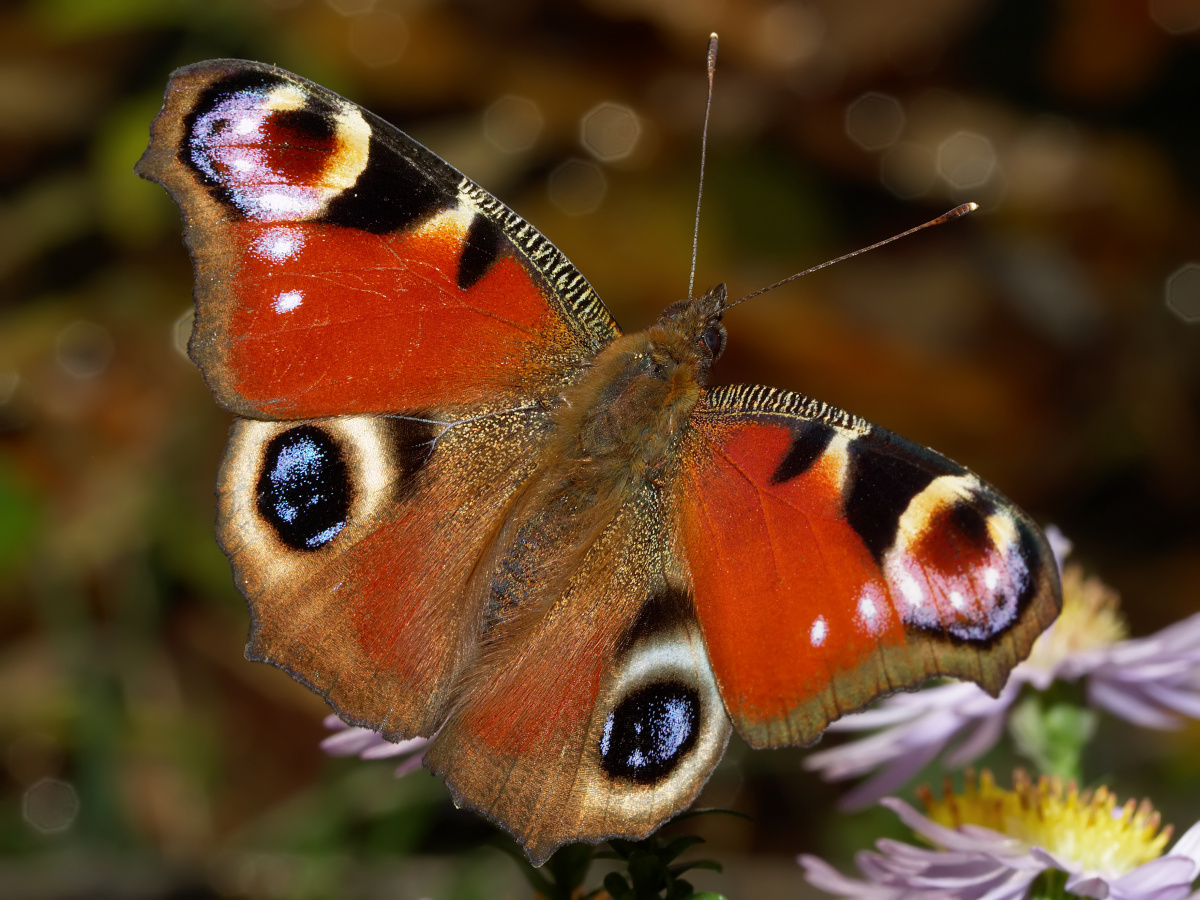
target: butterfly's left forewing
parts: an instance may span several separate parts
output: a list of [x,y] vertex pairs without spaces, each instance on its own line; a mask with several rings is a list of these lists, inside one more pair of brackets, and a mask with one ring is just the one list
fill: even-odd
[[376,116],[312,82],[262,63],[218,59],[176,71],[138,173],[164,184],[181,208],[196,269],[196,326],[189,349],[221,405],[251,418],[293,419],[471,405],[550,392],[576,376],[589,358],[620,332],[585,278],[534,228],[434,154]]
[[1062,603],[1054,561],[1040,530],[1025,514],[966,469],[937,454],[857,418],[799,395],[767,388],[738,386],[710,389],[698,407],[682,447],[675,505],[681,544],[691,572],[697,614],[725,705],[738,730],[756,747],[813,742],[829,722],[891,691],[910,688],[937,674],[971,679],[995,694]]

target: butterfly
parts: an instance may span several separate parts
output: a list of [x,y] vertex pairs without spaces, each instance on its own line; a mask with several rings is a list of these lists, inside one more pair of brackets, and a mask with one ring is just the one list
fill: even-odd
[[733,728],[755,748],[812,743],[829,722],[880,697],[940,675],[971,679],[995,695],[1062,604],[1057,572],[1045,538],[1029,517],[963,466],[862,419],[797,393],[761,386],[706,386],[710,368],[725,346],[726,286],[669,305],[649,330],[624,335],[586,279],[535,228],[450,165],[381,119],[314,83],[266,64],[218,59],[175,71],[137,173],[163,184],[181,208],[196,272],[196,319],[189,349],[219,404],[237,416],[219,474],[219,538],[251,613],[248,658],[273,663],[324,697],[342,719],[396,740],[433,735],[424,763],[443,778],[456,803],[479,811],[516,836],[536,865],[564,842],[643,837],[693,801],[721,757]]

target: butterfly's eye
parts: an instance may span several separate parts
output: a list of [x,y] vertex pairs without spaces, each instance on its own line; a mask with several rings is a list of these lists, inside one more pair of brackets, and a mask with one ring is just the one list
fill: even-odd
[[708,352],[710,359],[715,360],[722,354],[726,344],[726,330],[720,322],[714,322],[705,328],[698,339]]

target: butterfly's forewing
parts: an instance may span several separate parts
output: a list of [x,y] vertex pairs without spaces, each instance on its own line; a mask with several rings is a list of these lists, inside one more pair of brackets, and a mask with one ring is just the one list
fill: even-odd
[[392,738],[431,733],[443,719],[453,684],[476,650],[480,617],[463,589],[480,553],[499,529],[518,486],[534,468],[550,423],[544,400],[579,378],[591,356],[620,332],[584,278],[536,230],[440,159],[385,122],[321,87],[268,65],[212,60],[175,72],[138,173],[164,184],[181,208],[196,269],[196,324],[189,349],[222,406],[251,419],[236,423],[220,476],[218,534],[251,607],[250,657],[273,662],[322,693],[347,720],[379,729]]
[[[731,729],[716,687],[686,589],[671,552],[667,517],[656,489],[646,487],[624,505],[573,568],[564,591],[548,607],[518,588],[503,595],[516,602],[515,613],[486,634],[489,649],[474,672],[487,679],[468,684],[462,706],[453,712],[426,755],[427,765],[443,775],[457,802],[484,812],[521,841],[534,864],[540,864],[557,846],[569,840],[597,841],[614,836],[641,838],[692,802],[724,751]],[[562,556],[546,537],[563,529],[534,519],[513,543],[537,548],[528,553],[509,554],[502,582]]]
[[739,732],[757,747],[813,742],[831,720],[860,708],[882,694],[914,686],[939,673],[973,680],[994,694],[1058,611],[1062,601],[1054,562],[1043,535],[1027,516],[976,476],[946,458],[845,413],[799,395],[767,388],[742,386],[710,389],[696,410],[682,452],[676,498],[684,550],[691,572],[697,613],[724,702]]
[[164,184],[184,212],[187,239],[195,261],[197,318],[190,348],[221,405],[243,416],[280,419],[407,411],[453,402],[461,407],[502,397],[526,397],[569,378],[619,331],[586,281],[537,231],[435,155],[377,117],[316,84],[264,64],[231,60],[196,64],[175,72],[138,173]]

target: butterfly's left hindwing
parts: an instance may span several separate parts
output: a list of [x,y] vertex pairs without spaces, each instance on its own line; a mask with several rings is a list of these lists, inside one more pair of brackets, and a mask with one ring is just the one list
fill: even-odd
[[740,732],[756,747],[813,742],[829,722],[893,691],[914,687],[933,675],[948,675],[973,680],[994,695],[1062,605],[1054,560],[1040,531],[1026,515],[973,474],[944,457],[843,412],[795,394],[762,387],[711,388],[695,412],[682,452],[676,498],[682,548],[690,566],[697,613],[726,707]]
[[384,121],[316,84],[261,63],[231,60],[202,63],[175,72],[138,173],[164,184],[181,207],[196,268],[197,319],[190,350],[223,407],[254,418],[292,419],[478,404],[504,397],[522,399],[552,391],[576,377],[589,358],[620,332],[582,275],[537,231],[452,167]]

